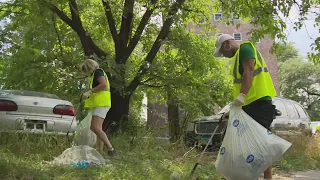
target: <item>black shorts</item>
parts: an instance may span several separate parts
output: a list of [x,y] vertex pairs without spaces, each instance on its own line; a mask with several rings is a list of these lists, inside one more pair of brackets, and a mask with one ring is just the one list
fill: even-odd
[[243,110],[250,116],[260,124],[267,129],[270,130],[270,127],[272,123],[275,118],[275,106],[273,105],[271,100],[256,100],[250,104],[242,107]]

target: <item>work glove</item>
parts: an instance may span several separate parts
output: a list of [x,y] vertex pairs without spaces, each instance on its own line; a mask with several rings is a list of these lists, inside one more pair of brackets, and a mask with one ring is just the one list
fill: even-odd
[[222,115],[222,119],[226,119],[229,118],[229,111],[227,112]]
[[91,91],[92,90],[88,91],[84,93],[83,93],[82,97],[84,98],[82,99],[86,99],[89,98],[92,93]]
[[240,106],[240,107],[244,104],[245,100],[245,97],[246,95],[242,93],[240,93],[236,98],[234,102],[231,104],[234,106]]

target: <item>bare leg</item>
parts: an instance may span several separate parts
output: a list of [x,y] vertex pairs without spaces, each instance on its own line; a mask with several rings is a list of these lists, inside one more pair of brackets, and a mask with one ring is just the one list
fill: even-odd
[[97,136],[97,140],[96,145],[97,149],[101,154],[103,152],[104,144],[102,140],[100,139],[98,135],[95,136]]
[[99,137],[97,140],[99,139],[102,140],[103,143],[110,149],[112,149],[112,146],[107,136],[103,130],[102,131],[102,126],[104,119],[96,116],[93,116],[92,118],[91,125],[90,129]]
[[264,173],[264,179],[271,180],[272,178],[272,166],[271,166],[267,168]]

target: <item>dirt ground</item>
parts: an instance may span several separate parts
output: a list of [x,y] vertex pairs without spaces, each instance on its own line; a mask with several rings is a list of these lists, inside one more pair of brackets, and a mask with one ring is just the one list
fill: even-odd
[[299,172],[288,174],[275,175],[273,178],[273,180],[320,180],[320,171],[309,171],[305,172]]

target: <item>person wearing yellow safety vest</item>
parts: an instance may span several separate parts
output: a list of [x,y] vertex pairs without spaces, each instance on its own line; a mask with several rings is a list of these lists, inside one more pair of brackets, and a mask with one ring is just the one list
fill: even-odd
[[320,122],[318,125],[317,123],[316,130],[316,134],[320,134]]
[[[111,100],[110,85],[106,74],[103,69],[99,68],[99,64],[95,61],[90,59],[86,59],[80,66],[80,71],[87,76],[91,76],[89,84],[89,91],[83,93],[83,97],[85,100],[85,108],[89,108],[92,112],[92,116],[91,125],[90,129],[97,135],[97,144],[100,151],[102,151],[104,145],[105,144],[108,148],[108,154],[113,157],[118,155],[112,146],[106,134],[102,128],[103,122],[108,112],[111,107]],[[101,145],[101,141],[105,143]]]
[[[265,128],[270,130],[270,126],[275,117],[275,107],[272,103],[272,98],[276,96],[276,92],[269,72],[265,61],[260,53],[251,42],[244,42],[239,45],[230,34],[220,34],[217,38],[215,45],[216,49],[214,53],[214,57],[220,57],[222,56],[233,59],[232,63],[231,72],[230,72],[233,77],[233,93],[234,101],[231,105],[242,107],[243,110]],[[272,179],[272,170],[269,166],[264,173],[264,178],[268,180]]]

